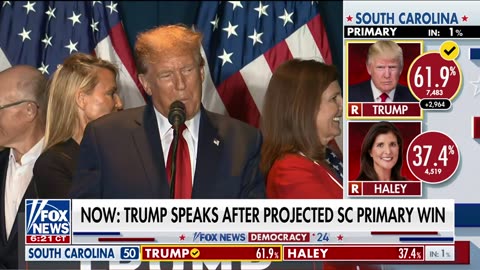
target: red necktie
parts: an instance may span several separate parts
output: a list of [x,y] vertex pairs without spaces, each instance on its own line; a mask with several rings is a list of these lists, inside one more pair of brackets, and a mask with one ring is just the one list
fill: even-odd
[[[175,194],[174,198],[179,199],[190,199],[192,190],[192,179],[191,166],[188,146],[186,141],[183,136],[183,132],[186,128],[185,123],[179,127],[178,136],[179,136],[176,157]],[[173,143],[173,139],[169,150],[166,168],[167,175],[169,183],[169,185],[171,180],[170,171],[172,161]]]
[[387,95],[389,94],[383,93],[380,95],[381,101],[382,102],[386,102],[386,100],[389,96]]

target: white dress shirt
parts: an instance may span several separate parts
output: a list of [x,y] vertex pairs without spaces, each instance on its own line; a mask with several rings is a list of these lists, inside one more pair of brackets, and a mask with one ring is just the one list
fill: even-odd
[[[193,184],[195,173],[197,155],[198,145],[198,138],[199,132],[200,118],[201,112],[199,111],[193,118],[185,122],[186,128],[182,134],[186,141],[189,149],[189,153],[190,157],[192,174],[192,187]],[[161,140],[165,166],[167,162],[170,146],[173,140],[173,129],[167,118],[160,113],[154,108],[159,130]]]
[[30,183],[33,173],[33,168],[35,162],[42,152],[44,140],[43,137],[39,142],[23,155],[19,163],[17,162],[13,153],[13,149],[10,149],[9,159],[6,177],[5,192],[5,223],[7,239],[8,239],[16,217],[18,209],[22,202],[23,197]]
[[[381,100],[380,96],[383,92],[378,89],[374,84],[373,81],[369,81],[371,82],[371,86],[372,92],[374,98],[374,102],[381,102]],[[393,102],[393,100],[395,93],[396,89],[395,88],[387,94],[388,96],[388,98],[384,101],[387,102]]]

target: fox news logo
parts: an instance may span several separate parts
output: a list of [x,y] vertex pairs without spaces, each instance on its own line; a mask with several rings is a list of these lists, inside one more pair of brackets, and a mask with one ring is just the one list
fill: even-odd
[[70,205],[70,200],[58,200],[26,199],[26,234],[29,235],[70,235],[71,228]]
[[246,239],[246,234],[244,233],[207,233],[195,232],[193,238],[193,242],[244,242]]

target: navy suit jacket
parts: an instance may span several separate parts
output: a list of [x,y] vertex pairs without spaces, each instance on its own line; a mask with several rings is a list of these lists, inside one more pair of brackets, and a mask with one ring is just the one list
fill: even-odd
[[[88,124],[80,148],[80,153],[71,193],[71,198],[112,198],[123,199],[133,198],[154,199],[169,198],[169,187],[158,126],[153,106],[150,104],[145,106],[110,114]],[[192,192],[192,198],[224,198],[265,198],[265,180],[258,167],[262,140],[260,131],[240,121],[218,114],[207,111],[202,106],[201,111],[196,167]]]
[[18,209],[16,218],[8,239],[7,240],[6,234],[4,208],[5,210],[5,193],[6,175],[8,166],[10,149],[6,148],[0,152],[0,177],[1,182],[0,189],[0,250],[0,269],[18,269],[18,223],[18,214],[23,214],[25,210],[24,199],[31,198],[36,198],[36,193],[32,180],[30,183],[23,197],[22,202]]
[[[371,81],[369,80],[349,87],[348,96],[348,102],[375,102],[372,92]],[[419,102],[411,93],[408,87],[398,84],[396,87],[395,96],[394,94],[393,102]]]

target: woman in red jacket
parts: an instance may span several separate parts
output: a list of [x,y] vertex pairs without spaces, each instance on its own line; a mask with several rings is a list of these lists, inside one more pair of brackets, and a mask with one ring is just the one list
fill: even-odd
[[267,198],[300,198],[339,199],[343,198],[343,194],[341,172],[336,172],[334,167],[327,162],[326,157],[327,146],[335,137],[341,134],[342,105],[343,101],[335,67],[313,60],[303,60],[293,59],[278,67],[271,79],[266,92],[262,116],[261,128],[264,138],[262,149],[261,169],[267,176]]
[[[327,147],[341,132],[342,106],[343,101],[335,67],[313,60],[305,60],[293,59],[283,64],[276,69],[269,83],[265,97],[262,115],[261,128],[264,140],[262,147],[260,168],[267,177],[266,193],[268,198],[281,199],[291,198],[300,199],[343,199],[342,176],[342,165],[340,160],[335,161],[335,154],[325,154],[332,150]],[[323,263],[323,270],[376,270],[382,267],[374,265],[360,265],[354,262],[346,263]],[[311,269],[319,269],[314,262]]]

